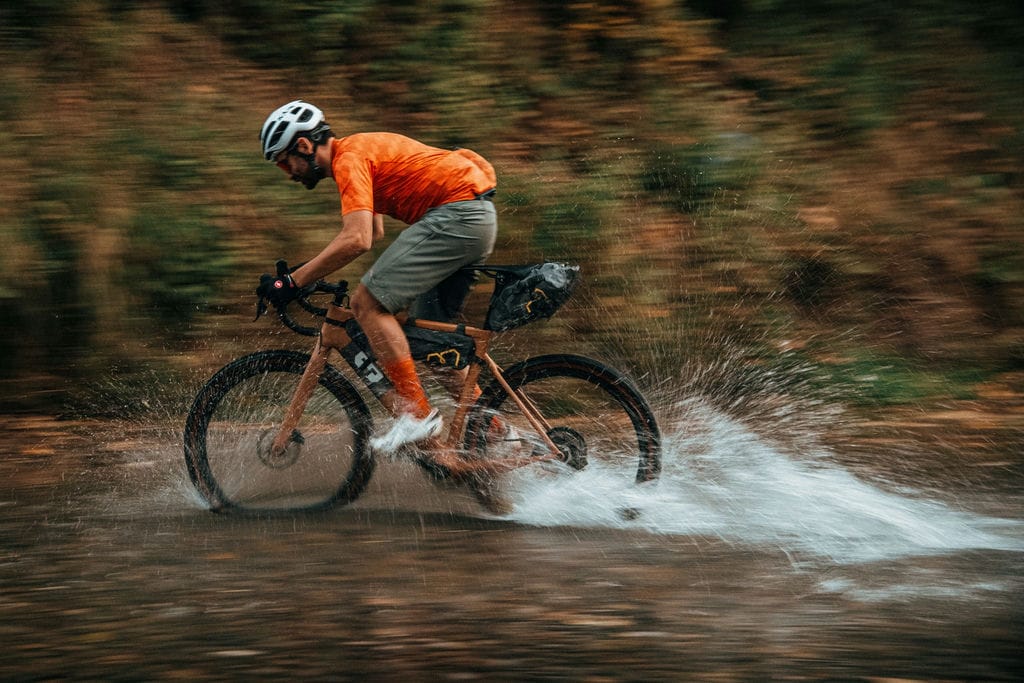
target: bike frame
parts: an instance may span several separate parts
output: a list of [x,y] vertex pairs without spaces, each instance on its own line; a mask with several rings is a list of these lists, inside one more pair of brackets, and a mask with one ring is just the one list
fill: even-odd
[[[475,362],[471,363],[462,386],[455,415],[452,419],[444,444],[448,449],[456,449],[464,431],[470,408],[474,400],[474,389],[485,367],[524,415],[542,443],[546,445],[549,453],[533,456],[530,461],[535,462],[558,459],[560,452],[548,435],[551,427],[525,394],[511,388],[501,368],[488,353],[493,331],[459,324],[417,319],[410,324],[423,329],[441,332],[464,334],[473,340],[475,349]],[[284,453],[333,350],[337,351],[361,378],[365,372],[378,373],[379,378],[385,374],[365,355],[357,356],[358,367],[339,352],[353,341],[345,329],[345,322],[355,317],[350,308],[331,302],[307,365],[290,403],[281,426],[272,444],[271,455],[277,457]],[[400,399],[393,389],[378,398],[391,415],[397,415]]]

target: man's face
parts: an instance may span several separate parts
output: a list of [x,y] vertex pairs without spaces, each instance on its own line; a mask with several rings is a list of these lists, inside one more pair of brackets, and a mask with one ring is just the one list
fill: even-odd
[[284,151],[275,160],[275,164],[295,182],[300,182],[308,189],[313,189],[319,181],[320,177],[314,170],[312,166],[306,159],[294,154],[289,151]]

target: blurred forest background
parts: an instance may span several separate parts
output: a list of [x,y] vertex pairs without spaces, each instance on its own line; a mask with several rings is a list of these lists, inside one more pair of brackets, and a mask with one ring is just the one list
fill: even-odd
[[[298,97],[319,104],[338,133],[391,129],[442,147],[467,146],[490,158],[498,171],[501,236],[492,263],[560,259],[582,263],[587,284],[578,304],[528,333],[568,352],[580,343],[627,367],[673,376],[683,364],[728,361],[733,373],[799,372],[802,380],[844,390],[852,402],[882,408],[963,400],[1014,400],[1024,389],[1024,6],[1017,0],[968,3],[951,0],[628,0],[558,3],[535,0],[237,1],[24,0],[0,3],[0,139],[2,262],[0,372],[5,411],[120,411],[147,404],[156,390],[194,394],[201,377],[221,361],[260,345],[304,347],[307,340],[272,334],[271,322],[252,324],[255,280],[280,256],[299,261],[313,255],[339,228],[338,197],[330,181],[309,193],[261,159],[257,137],[266,114]],[[365,256],[342,275],[354,281],[373,259]]]

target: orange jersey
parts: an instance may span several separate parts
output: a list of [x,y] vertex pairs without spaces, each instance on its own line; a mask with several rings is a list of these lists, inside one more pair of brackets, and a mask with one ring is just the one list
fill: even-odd
[[341,215],[361,210],[388,215],[409,224],[415,223],[431,208],[453,202],[473,199],[477,195],[495,187],[496,181],[494,170],[488,162],[470,150],[449,151],[429,146],[399,134],[379,132],[375,133],[360,133],[332,140],[332,170],[341,198]]

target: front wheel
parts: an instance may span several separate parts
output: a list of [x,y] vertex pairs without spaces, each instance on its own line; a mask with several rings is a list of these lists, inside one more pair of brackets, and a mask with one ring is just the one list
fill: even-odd
[[[623,483],[640,483],[657,479],[661,469],[661,451],[660,434],[653,414],[645,399],[629,380],[619,372],[595,360],[575,355],[547,355],[529,359],[507,369],[504,374],[510,388],[535,406],[547,423],[547,435],[558,448],[563,462],[574,469],[595,468],[622,479]],[[535,433],[503,387],[496,380],[483,393],[473,408],[467,430],[466,451],[480,458],[512,457],[511,452],[542,452]],[[509,426],[518,438],[510,440],[507,436]]]
[[367,442],[372,419],[365,403],[350,382],[333,367],[327,366],[283,454],[271,454],[271,444],[310,356],[292,351],[262,351],[240,358],[218,371],[199,392],[188,415],[184,437],[185,460],[192,482],[213,511],[235,508],[268,510],[324,508],[354,500],[361,493],[373,471],[373,460]]

